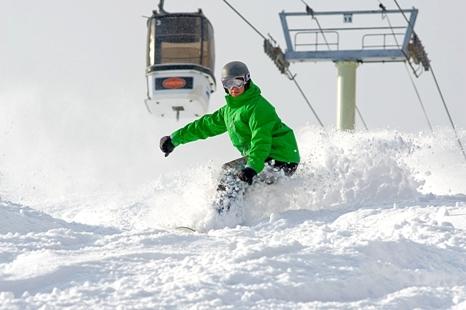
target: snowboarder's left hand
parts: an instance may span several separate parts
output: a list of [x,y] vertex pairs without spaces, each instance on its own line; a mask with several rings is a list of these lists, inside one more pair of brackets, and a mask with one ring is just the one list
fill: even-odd
[[252,185],[253,179],[257,174],[257,172],[253,169],[249,167],[245,167],[245,168],[241,170],[238,174],[238,178],[243,181],[249,183],[247,184]]

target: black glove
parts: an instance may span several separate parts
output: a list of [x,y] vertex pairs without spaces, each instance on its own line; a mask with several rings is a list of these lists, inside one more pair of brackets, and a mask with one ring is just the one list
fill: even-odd
[[252,185],[253,179],[257,174],[255,170],[249,167],[246,167],[240,171],[237,176],[241,180],[248,183],[250,185]]
[[160,143],[160,149],[165,153],[165,157],[166,157],[173,151],[175,147],[174,144],[173,144],[170,136],[165,136],[161,138]]

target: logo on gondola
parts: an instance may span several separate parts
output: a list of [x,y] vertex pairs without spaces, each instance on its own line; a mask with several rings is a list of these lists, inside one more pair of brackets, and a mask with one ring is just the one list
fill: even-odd
[[162,84],[163,88],[168,89],[180,89],[185,87],[186,85],[186,80],[182,78],[176,77],[171,77],[163,80]]
[[159,78],[155,78],[155,90],[167,91],[183,89],[193,89],[193,77],[163,77]]

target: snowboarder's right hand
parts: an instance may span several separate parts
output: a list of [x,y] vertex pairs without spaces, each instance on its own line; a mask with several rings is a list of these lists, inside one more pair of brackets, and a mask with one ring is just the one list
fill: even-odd
[[172,142],[171,137],[169,136],[165,136],[161,138],[160,143],[160,149],[165,153],[165,157],[166,157],[174,150],[175,146]]

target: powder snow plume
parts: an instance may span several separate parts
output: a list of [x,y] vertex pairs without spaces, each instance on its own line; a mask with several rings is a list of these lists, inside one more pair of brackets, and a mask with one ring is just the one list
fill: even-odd
[[[210,205],[215,193],[220,168],[209,165],[203,165],[189,170],[164,174],[153,183],[141,187],[140,191],[126,196],[121,193],[109,193],[95,197],[85,197],[83,201],[72,202],[65,208],[60,207],[56,214],[68,220],[126,228],[170,228],[178,226],[189,226],[203,231],[227,226],[250,225],[268,218],[271,214],[295,210],[328,210],[351,209],[374,205],[391,205],[395,203],[414,204],[428,195],[448,195],[465,193],[466,168],[454,140],[445,132],[439,132],[439,144],[428,134],[404,134],[394,131],[364,132],[351,134],[337,131],[329,133],[310,127],[302,129],[299,136],[302,161],[296,174],[290,178],[285,178],[271,186],[258,183],[251,187],[242,204],[240,214],[218,217]],[[447,182],[443,182],[445,175],[451,175]]]

